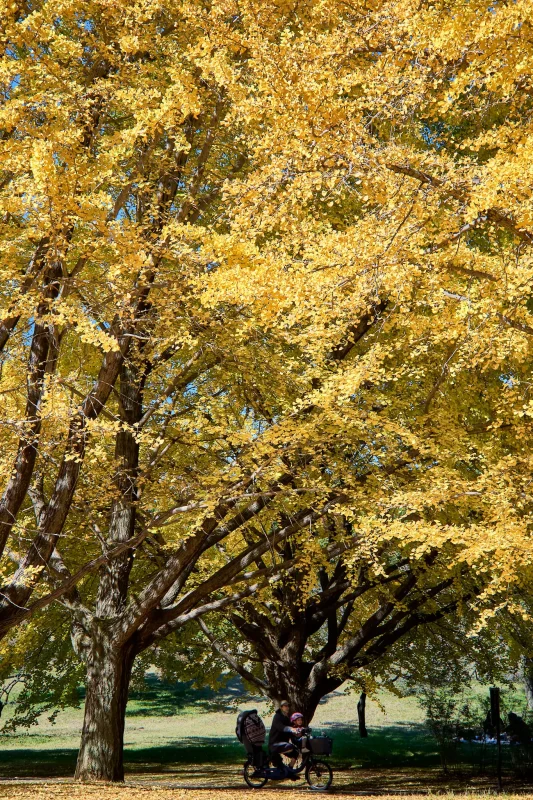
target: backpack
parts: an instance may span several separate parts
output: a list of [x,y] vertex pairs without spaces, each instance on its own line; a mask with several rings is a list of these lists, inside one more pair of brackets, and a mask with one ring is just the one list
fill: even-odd
[[238,716],[235,733],[241,744],[245,736],[252,745],[261,745],[265,742],[266,734],[266,730],[263,722],[255,709],[242,712]]

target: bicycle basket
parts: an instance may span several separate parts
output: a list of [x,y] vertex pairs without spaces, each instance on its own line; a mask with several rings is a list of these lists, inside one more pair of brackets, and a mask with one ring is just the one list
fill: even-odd
[[331,738],[326,736],[321,737],[314,737],[310,739],[308,745],[311,751],[315,755],[330,755],[332,752],[332,748],[333,742]]

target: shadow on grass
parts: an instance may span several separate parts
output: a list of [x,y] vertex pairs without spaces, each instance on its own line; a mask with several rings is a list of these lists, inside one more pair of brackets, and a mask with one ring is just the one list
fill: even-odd
[[[151,773],[172,770],[179,770],[190,765],[231,765],[241,766],[245,759],[243,748],[240,744],[229,739],[216,739],[193,738],[179,740],[163,746],[131,750],[125,749],[124,757],[125,769],[132,774]],[[78,750],[62,748],[54,749],[29,749],[0,750],[0,778],[59,777],[69,777],[74,773]]]
[[[426,767],[439,766],[438,754],[432,740],[420,726],[399,726],[371,731],[369,738],[364,740],[348,726],[329,726],[323,729],[334,739],[334,751],[330,761],[337,766],[354,766],[368,768]],[[232,736],[211,738],[201,737],[182,738],[162,746],[137,749],[125,749],[125,767],[129,773],[138,773],[164,771],[202,764],[217,765],[241,765],[245,758],[244,747]],[[0,747],[0,777],[65,777],[73,774],[77,755],[77,749],[22,749],[2,751]]]
[[397,725],[370,730],[368,738],[363,739],[351,726],[337,725],[329,725],[323,729],[334,741],[334,752],[333,759],[337,762],[365,768],[427,767],[440,765],[440,760],[435,742],[422,725]]
[[74,772],[78,749],[55,749],[45,750],[28,748],[19,750],[0,750],[0,778],[48,778],[71,777]]

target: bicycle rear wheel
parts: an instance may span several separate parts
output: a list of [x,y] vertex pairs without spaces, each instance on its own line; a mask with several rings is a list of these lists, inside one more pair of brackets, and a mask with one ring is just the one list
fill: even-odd
[[331,786],[333,779],[333,773],[331,767],[326,762],[313,759],[308,765],[305,771],[305,777],[308,784],[311,788],[325,790]]
[[267,783],[268,779],[267,777],[254,777],[254,773],[256,772],[257,768],[253,766],[250,762],[246,762],[244,766],[243,772],[243,776],[245,781],[250,788],[256,789],[260,789]]

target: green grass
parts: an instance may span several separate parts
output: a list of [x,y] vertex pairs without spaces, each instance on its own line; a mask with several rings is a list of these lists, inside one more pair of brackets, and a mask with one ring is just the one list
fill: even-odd
[[[237,703],[239,692],[231,686],[223,692],[192,692],[179,683],[177,687],[159,686],[148,690],[148,695],[134,693],[128,705],[125,734],[125,745],[128,750],[177,745],[187,740],[219,740],[227,738],[240,746],[234,738],[235,720],[240,707],[256,707],[267,725],[273,710],[267,702],[253,699],[241,706]],[[62,711],[52,725],[43,714],[38,724],[28,730],[0,737],[0,751],[23,749],[70,749],[77,744],[81,731],[83,712],[81,708]],[[379,702],[368,701],[367,722],[370,730],[408,723],[419,724],[423,722],[423,714],[414,698],[401,699],[386,693],[379,696]],[[357,727],[356,696],[336,693],[318,707],[312,726],[317,730],[332,729],[339,725],[349,728]],[[6,706],[2,719],[9,720],[10,707]],[[188,703],[183,699],[188,690]]]

